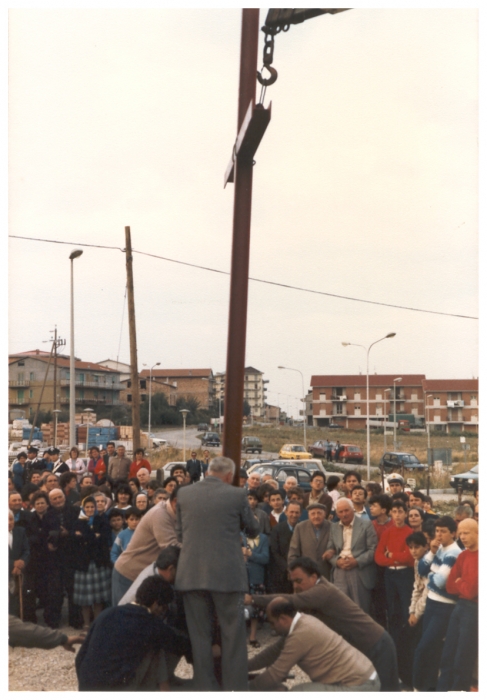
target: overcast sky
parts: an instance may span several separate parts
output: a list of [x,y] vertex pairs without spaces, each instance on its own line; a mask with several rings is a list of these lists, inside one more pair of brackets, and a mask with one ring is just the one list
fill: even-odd
[[[272,99],[272,120],[255,158],[250,273],[253,277],[350,297],[473,317],[478,316],[477,61],[477,10],[468,9],[355,9],[340,14],[318,17],[277,36],[274,57],[279,80],[267,90],[266,103]],[[237,10],[13,10],[9,14],[9,234],[124,248],[124,226],[131,226],[133,249],[229,272],[234,185],[221,186],[236,134],[241,11]],[[366,346],[392,331],[398,335],[371,349],[371,373],[423,373],[432,378],[470,378],[478,375],[478,328],[475,320],[388,308],[250,282],[246,362],[266,373],[270,401],[296,413],[302,385],[299,374],[277,370],[278,364],[302,370],[307,388],[312,374],[365,372],[365,350],[340,345],[344,340]],[[135,254],[134,269],[139,366],[160,362],[163,368],[211,367],[214,372],[226,370],[229,277]],[[44,348],[55,323],[69,353],[69,253],[75,246],[9,239],[9,352]],[[120,251],[86,247],[75,263],[76,355],[89,362],[111,358],[130,361],[127,312],[122,322],[125,287],[125,255]]]

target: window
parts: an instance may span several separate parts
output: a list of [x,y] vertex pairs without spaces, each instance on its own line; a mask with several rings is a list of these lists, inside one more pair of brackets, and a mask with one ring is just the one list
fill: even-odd
[[145,390],[146,390],[146,380],[140,380],[140,389]]
[[25,366],[25,361],[23,360],[19,360],[18,365],[19,366],[23,366],[21,367]]
[[23,372],[19,372],[17,376],[17,381],[19,382],[23,382],[24,380],[24,374]]
[[33,397],[33,392],[34,394],[33,390],[29,390],[29,398],[32,399]]
[[132,396],[133,395],[129,394],[127,396],[127,402],[131,402],[132,400]]
[[311,478],[311,474],[306,471],[297,469],[297,473],[298,483],[309,483]]
[[30,372],[30,381],[34,381],[35,379],[35,374],[34,372]]
[[359,401],[361,400],[361,396],[360,392],[355,392],[354,395],[354,399],[355,401]]

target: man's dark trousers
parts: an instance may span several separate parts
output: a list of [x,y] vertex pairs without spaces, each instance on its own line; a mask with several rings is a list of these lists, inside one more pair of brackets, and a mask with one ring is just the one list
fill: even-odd
[[460,691],[469,692],[472,682],[472,678],[478,655],[478,606],[476,602],[460,599],[455,606],[450,618],[440,665],[440,676],[436,688],[437,692]]
[[398,671],[398,665],[397,661],[396,648],[392,639],[388,632],[384,631],[383,635],[369,651],[367,655],[377,672],[381,685],[380,692],[399,692]]
[[438,680],[438,675],[443,647],[443,641],[446,635],[450,618],[453,612],[454,604],[444,603],[428,598],[423,619],[423,634],[414,654],[413,677],[413,682],[415,690],[426,692],[435,692]]
[[389,630],[396,647],[399,671],[399,676],[404,683],[410,684],[412,676],[411,659],[408,648],[409,636],[406,634],[409,616],[409,609],[414,582],[414,570],[410,567],[398,570],[386,567],[384,575],[387,603]]

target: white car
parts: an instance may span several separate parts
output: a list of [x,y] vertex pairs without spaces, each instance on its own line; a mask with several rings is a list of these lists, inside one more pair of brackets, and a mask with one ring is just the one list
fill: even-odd
[[168,445],[167,440],[160,438],[157,437],[152,434],[150,434],[150,438],[152,445],[153,448],[158,448]]
[[173,467],[177,466],[181,466],[186,468],[186,462],[180,461],[173,461],[175,462],[170,462],[160,469],[152,470],[150,475],[151,479],[155,479],[161,482],[160,483],[170,476],[170,472]]

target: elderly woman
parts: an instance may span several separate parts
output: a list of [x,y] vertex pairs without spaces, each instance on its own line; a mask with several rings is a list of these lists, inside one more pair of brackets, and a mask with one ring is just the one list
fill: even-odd
[[141,515],[144,515],[148,510],[150,506],[149,503],[149,498],[146,493],[140,492],[134,497],[135,505],[136,509],[140,511]]
[[109,522],[97,512],[95,498],[89,495],[82,501],[82,509],[75,528],[75,536],[77,540],[77,554],[75,564],[74,587],[74,602],[82,607],[84,629],[88,629],[91,621],[91,615],[95,618],[101,613],[104,607],[111,600],[111,573],[110,564],[111,530]]
[[84,461],[79,457],[79,452],[78,447],[74,446],[70,449],[69,458],[65,461],[70,470],[76,474],[78,478],[78,481],[80,481],[83,474],[85,473],[86,469]]

